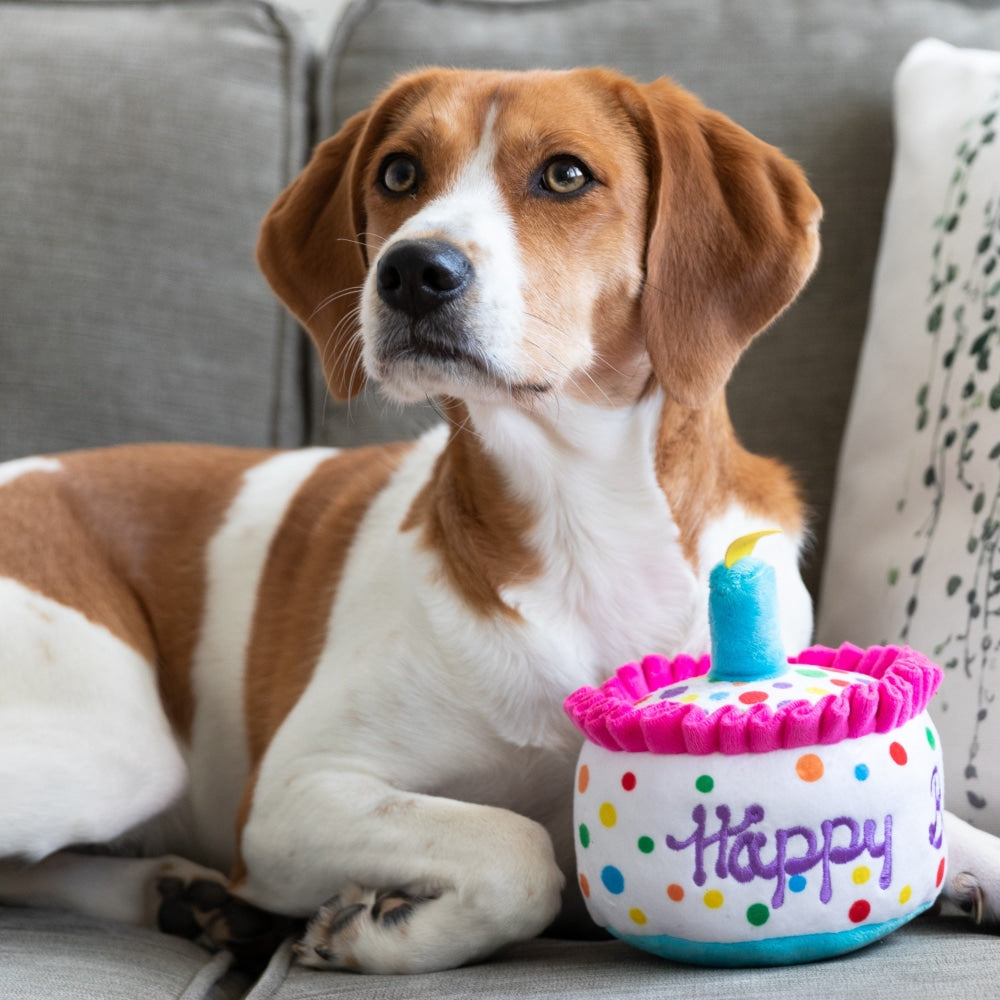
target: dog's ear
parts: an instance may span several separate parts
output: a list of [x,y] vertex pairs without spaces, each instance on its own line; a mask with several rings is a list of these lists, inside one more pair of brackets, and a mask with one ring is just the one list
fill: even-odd
[[368,121],[368,111],[350,118],[336,135],[319,145],[302,173],[278,198],[263,221],[257,249],[258,264],[276,294],[311,334],[320,355],[329,388],[336,397],[348,400],[364,387],[357,314],[361,288],[367,269],[361,235],[365,230],[360,184],[362,138]]
[[655,375],[667,392],[684,405],[698,406],[722,389],[746,345],[792,301],[816,265],[821,207],[798,165],[669,81],[661,80],[640,88],[641,104],[636,116],[645,139],[650,171],[650,193],[646,277],[641,306],[648,351]]

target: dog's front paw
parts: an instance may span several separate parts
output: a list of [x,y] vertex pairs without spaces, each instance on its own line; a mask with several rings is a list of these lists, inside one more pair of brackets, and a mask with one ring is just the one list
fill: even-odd
[[370,890],[353,884],[325,903],[310,922],[303,937],[295,946],[296,960],[302,965],[315,968],[361,971],[386,971],[374,957],[384,951],[392,952],[392,936],[405,936],[403,929],[419,907],[435,899],[434,895],[416,895],[400,890]]
[[280,943],[299,928],[295,921],[264,911],[231,895],[222,879],[200,875],[187,879],[174,874],[165,874],[156,881],[155,890],[159,897],[156,919],[157,928],[166,933],[191,939],[214,949],[227,949],[233,953],[238,965],[250,972],[260,972]]

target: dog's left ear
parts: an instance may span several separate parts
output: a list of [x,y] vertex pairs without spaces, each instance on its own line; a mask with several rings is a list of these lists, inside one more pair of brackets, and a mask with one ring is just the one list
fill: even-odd
[[364,225],[360,191],[362,137],[368,122],[368,112],[362,112],[349,119],[337,134],[320,145],[299,177],[278,197],[263,221],[257,248],[257,262],[276,294],[307,329],[317,346],[331,392],[340,399],[349,399],[364,387],[357,316],[360,293],[367,269],[361,244]]
[[792,301],[814,268],[818,253],[821,206],[799,167],[781,153],[665,79],[640,88],[640,107],[633,111],[646,141],[650,172],[650,196],[645,289],[641,305],[647,347],[656,376],[667,392],[684,405],[699,406],[723,388],[744,347]]

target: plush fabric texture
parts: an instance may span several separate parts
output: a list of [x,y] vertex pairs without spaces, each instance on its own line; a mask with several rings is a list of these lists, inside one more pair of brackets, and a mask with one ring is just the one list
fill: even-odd
[[[806,582],[816,592],[836,462],[862,336],[892,154],[891,85],[894,68],[912,44],[930,34],[960,45],[1000,44],[1000,7],[995,0],[965,3],[952,0],[765,0],[743,5],[724,0],[552,0],[531,3],[518,0],[354,0],[323,63],[319,85],[320,135],[330,135],[348,115],[366,106],[393,74],[426,64],[518,68],[608,64],[646,81],[666,74],[800,162],[825,207],[820,268],[796,304],[753,345],[737,369],[728,394],[737,431],[748,448],[787,460],[799,475],[809,501],[814,538],[805,569]],[[374,433],[388,437],[409,433],[435,416],[427,407],[406,411],[377,400],[338,404],[329,402],[316,376],[315,404],[317,441],[340,444]]]
[[936,659],[946,671],[940,695],[931,708],[945,744],[945,784],[949,808],[976,825],[1000,834],[1000,720],[993,703],[1000,690],[997,535],[1000,519],[1000,337],[997,313],[1000,289],[1000,53],[956,49],[934,40],[917,45],[900,67],[896,84],[897,152],[869,325],[841,468],[818,633],[823,640],[906,642]]
[[[639,663],[626,664],[598,689],[586,687],[577,690],[564,702],[567,715],[592,743],[613,751],[700,755],[714,753],[733,755],[833,744],[875,733],[888,733],[925,711],[942,677],[938,667],[916,651],[905,647],[871,647],[864,650],[847,643],[838,650],[817,646],[789,659],[789,676],[807,677],[815,692],[797,691],[791,701],[781,686],[793,683],[783,679],[750,687],[761,695],[738,705],[739,697],[734,692],[730,703],[715,701],[709,686],[697,682],[710,671],[710,658],[648,656]],[[842,683],[856,675],[874,679],[871,683]]]
[[52,3],[3,0],[0,4],[0,335],[0,459],[73,447],[152,439],[202,440],[263,446],[302,443],[301,337],[256,270],[253,252],[259,222],[269,204],[302,164],[307,140],[307,48],[288,19],[263,3],[221,0],[198,3]]

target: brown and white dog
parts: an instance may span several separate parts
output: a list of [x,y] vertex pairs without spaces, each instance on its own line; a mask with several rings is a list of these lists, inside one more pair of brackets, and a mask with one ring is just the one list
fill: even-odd
[[[258,260],[279,296],[313,333],[333,393],[350,398],[371,377],[395,401],[439,397],[447,424],[412,443],[356,450],[242,451],[191,446],[141,446],[16,461],[0,466],[0,850],[0,899],[67,906],[133,921],[226,934],[227,893],[278,914],[314,918],[298,951],[306,964],[376,971],[432,970],[463,963],[541,931],[557,917],[572,869],[570,794],[579,738],[560,710],[564,697],[644,652],[706,651],[706,575],[731,538],[763,526],[784,529],[760,548],[778,568],[785,643],[791,650],[808,644],[812,609],[796,569],[804,522],[798,491],[782,466],[741,450],[727,417],[723,385],[742,350],[794,297],[817,261],[820,204],[794,163],[664,79],[645,87],[607,71],[508,73],[429,70],[404,78],[323,146],[265,219]],[[954,820],[949,896],[991,918],[1000,893],[995,843]],[[68,850],[96,844],[135,849],[133,859]]]

